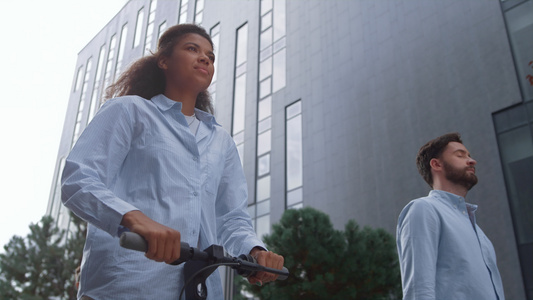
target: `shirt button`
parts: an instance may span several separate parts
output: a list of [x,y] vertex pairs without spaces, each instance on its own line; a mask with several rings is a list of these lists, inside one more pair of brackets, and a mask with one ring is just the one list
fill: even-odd
[[457,209],[457,205],[452,206],[456,209]]
[[466,212],[465,211],[461,212],[466,215]]
[[198,161],[198,157],[194,156],[193,159],[194,161]]
[[194,193],[193,191],[193,195],[196,196],[199,194],[195,191]]

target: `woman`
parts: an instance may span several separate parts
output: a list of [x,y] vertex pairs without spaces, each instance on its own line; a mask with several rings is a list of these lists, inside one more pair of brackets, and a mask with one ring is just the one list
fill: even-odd
[[[181,268],[158,262],[170,263],[178,259],[181,240],[203,249],[212,244],[222,244],[230,254],[252,253],[261,265],[281,269],[284,260],[281,256],[264,250],[264,245],[256,236],[247,213],[247,186],[233,138],[215,122],[207,90],[214,72],[213,43],[204,29],[195,25],[185,24],[171,27],[160,38],[156,53],[136,61],[107,91],[107,98],[117,97],[107,101],[84,131],[67,158],[63,174],[62,199],[65,205],[89,223],[82,266],[79,296],[85,299],[177,299],[183,283]],[[148,241],[147,259],[140,253],[119,247],[117,236],[126,229],[140,234]],[[214,272],[207,281],[210,299],[223,299],[219,272]],[[262,272],[249,280],[253,285],[275,280],[276,275]]]

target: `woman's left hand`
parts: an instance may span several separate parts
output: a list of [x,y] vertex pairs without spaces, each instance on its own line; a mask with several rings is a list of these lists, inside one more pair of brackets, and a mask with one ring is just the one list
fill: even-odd
[[[263,266],[271,268],[280,270],[283,268],[284,260],[283,256],[277,254],[273,252],[264,250],[256,247],[250,253],[257,261],[257,263]],[[248,278],[248,280],[251,284],[255,284],[262,285],[265,283],[276,280],[279,275],[261,271],[253,276]]]

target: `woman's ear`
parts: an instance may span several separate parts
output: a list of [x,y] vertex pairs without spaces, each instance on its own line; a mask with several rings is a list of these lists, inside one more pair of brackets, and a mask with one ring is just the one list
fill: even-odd
[[163,56],[161,56],[158,60],[158,67],[164,70],[167,70],[168,69],[167,58]]

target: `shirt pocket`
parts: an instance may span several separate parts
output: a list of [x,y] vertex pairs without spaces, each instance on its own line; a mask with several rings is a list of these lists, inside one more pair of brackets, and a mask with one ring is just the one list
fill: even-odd
[[209,150],[206,156],[206,162],[207,166],[206,167],[207,173],[205,187],[206,192],[212,195],[217,195],[220,182],[223,175],[225,162],[225,158],[222,152],[216,149],[212,149],[214,150]]

